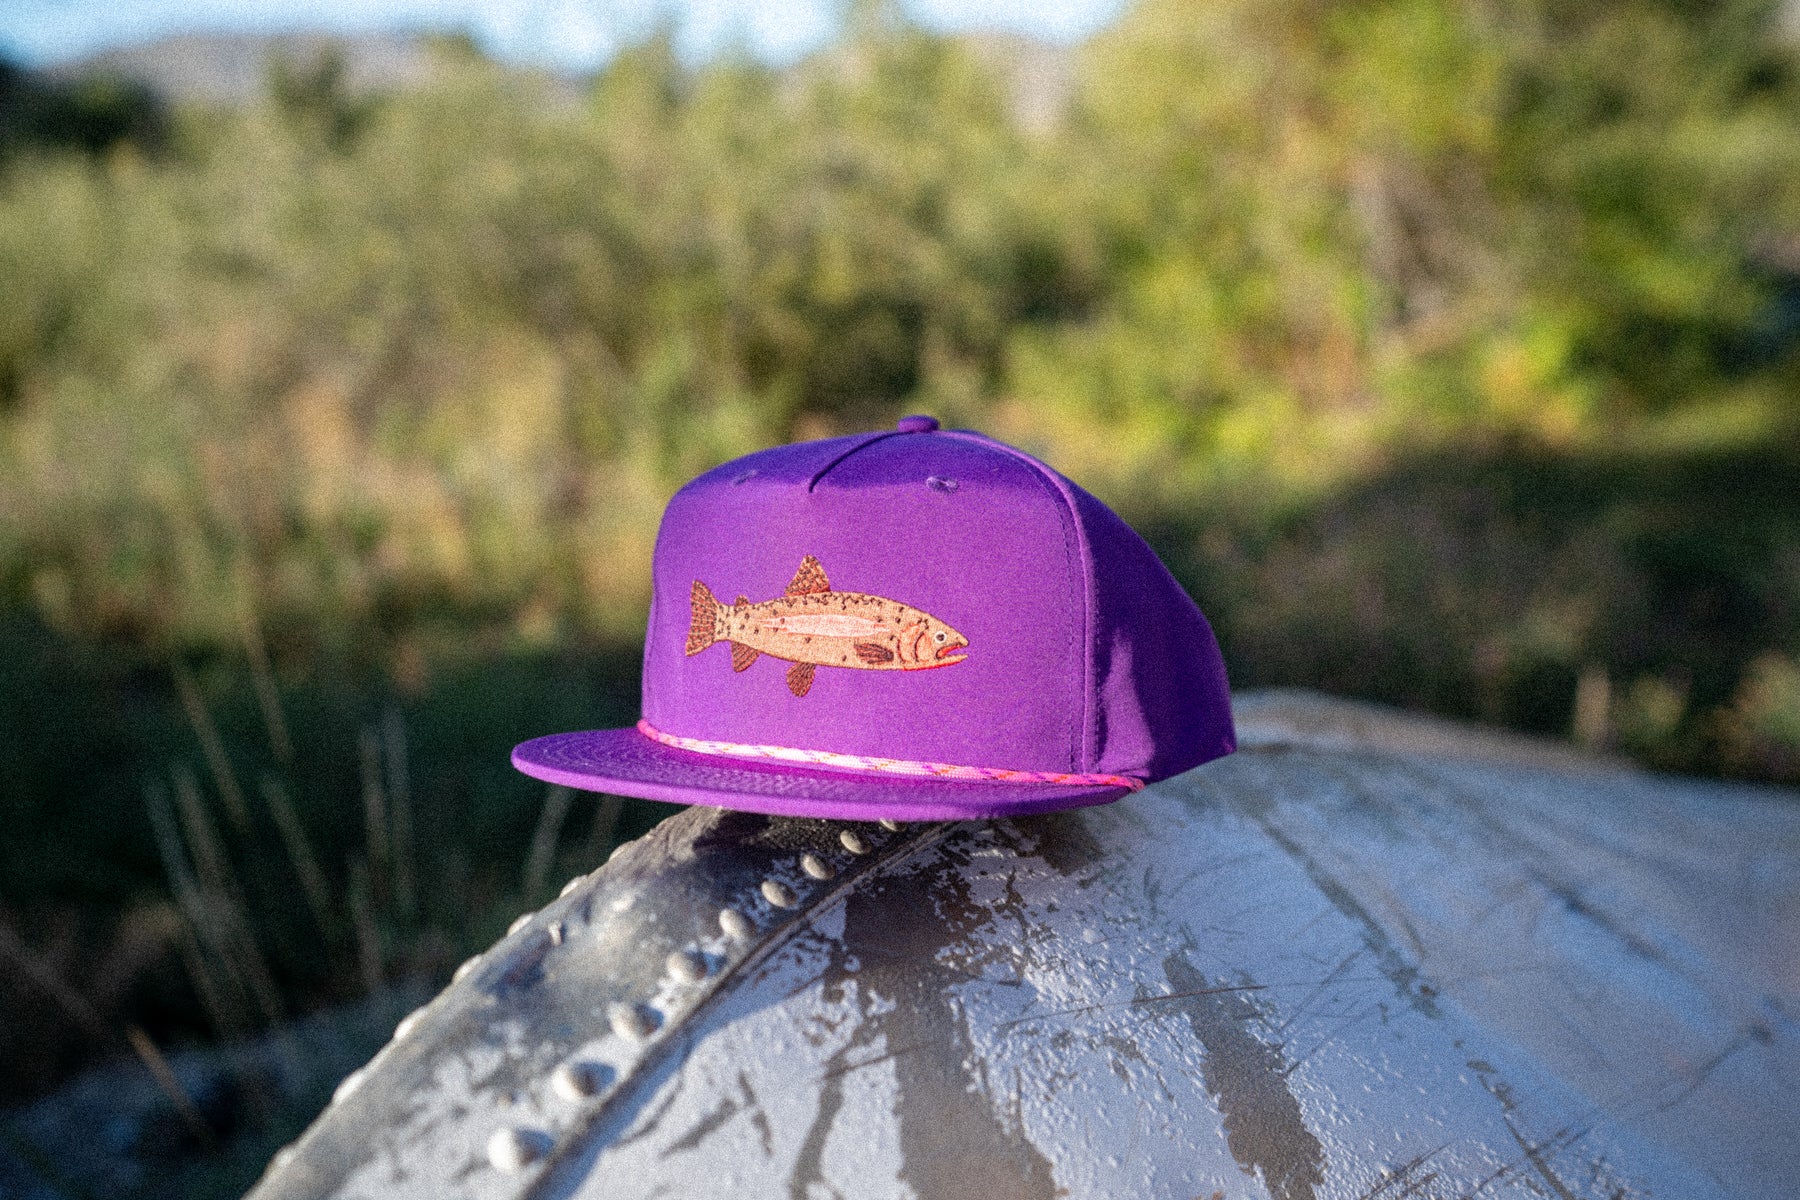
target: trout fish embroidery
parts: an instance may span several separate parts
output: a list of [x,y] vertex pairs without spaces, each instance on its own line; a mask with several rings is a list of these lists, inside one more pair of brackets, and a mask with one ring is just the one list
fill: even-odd
[[702,581],[696,580],[691,590],[692,619],[685,652],[692,657],[719,641],[730,644],[733,671],[743,672],[763,654],[789,662],[787,685],[797,698],[809,692],[817,666],[875,670],[914,670],[949,666],[964,660],[968,639],[944,622],[921,610],[881,596],[852,592],[834,592],[818,559],[807,554],[783,596],[754,604],[741,594],[734,605],[721,604]]

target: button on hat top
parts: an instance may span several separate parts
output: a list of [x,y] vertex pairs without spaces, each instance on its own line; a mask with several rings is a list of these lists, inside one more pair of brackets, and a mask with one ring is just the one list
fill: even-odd
[[[942,431],[934,417],[904,417],[893,430],[775,447],[708,471],[678,492],[664,515],[653,562],[654,592],[644,658],[643,719],[635,728],[540,737],[515,749],[514,764],[535,777],[592,790],[764,812],[856,819],[924,820],[1009,815],[1104,802],[1232,750],[1233,736],[1223,664],[1207,621],[1141,539],[1103,504],[1038,460],[976,432]],[[920,486],[927,479],[958,481],[952,490]]]

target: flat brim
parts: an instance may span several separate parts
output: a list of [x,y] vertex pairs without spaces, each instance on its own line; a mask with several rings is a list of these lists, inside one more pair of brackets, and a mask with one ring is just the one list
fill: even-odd
[[769,814],[847,820],[935,821],[1014,816],[1108,803],[1130,793],[1126,787],[932,779],[729,758],[674,748],[648,738],[633,727],[552,735],[522,743],[512,753],[513,766],[531,777],[577,789],[662,801]]

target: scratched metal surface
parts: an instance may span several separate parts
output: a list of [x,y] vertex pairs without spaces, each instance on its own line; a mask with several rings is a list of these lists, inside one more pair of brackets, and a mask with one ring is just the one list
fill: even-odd
[[[882,829],[691,810],[667,822],[508,936],[410,1024],[263,1179],[258,1200],[323,1197],[1129,1197],[1325,1197],[1782,1198],[1800,1189],[1800,794],[1658,778],[1518,741],[1312,697],[1274,694],[1240,704],[1241,753],[1109,807],[1014,821]],[[682,949],[704,956],[705,978],[685,981],[665,960]],[[586,1065],[590,1095],[558,1084],[557,1067]],[[755,928],[735,939],[719,926],[722,906],[743,913]],[[761,889],[770,879],[791,891],[793,907],[771,905]],[[820,881],[801,868],[807,852],[836,874]],[[867,842],[858,856],[837,840],[846,827]]]

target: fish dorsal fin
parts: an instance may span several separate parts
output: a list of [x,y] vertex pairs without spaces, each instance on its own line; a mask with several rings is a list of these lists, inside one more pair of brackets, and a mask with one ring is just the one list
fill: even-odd
[[735,607],[748,607],[751,603],[747,596],[740,594],[735,601]]
[[818,559],[810,554],[803,558],[799,568],[786,590],[786,595],[800,595],[824,593],[831,591],[831,586],[824,570]]

